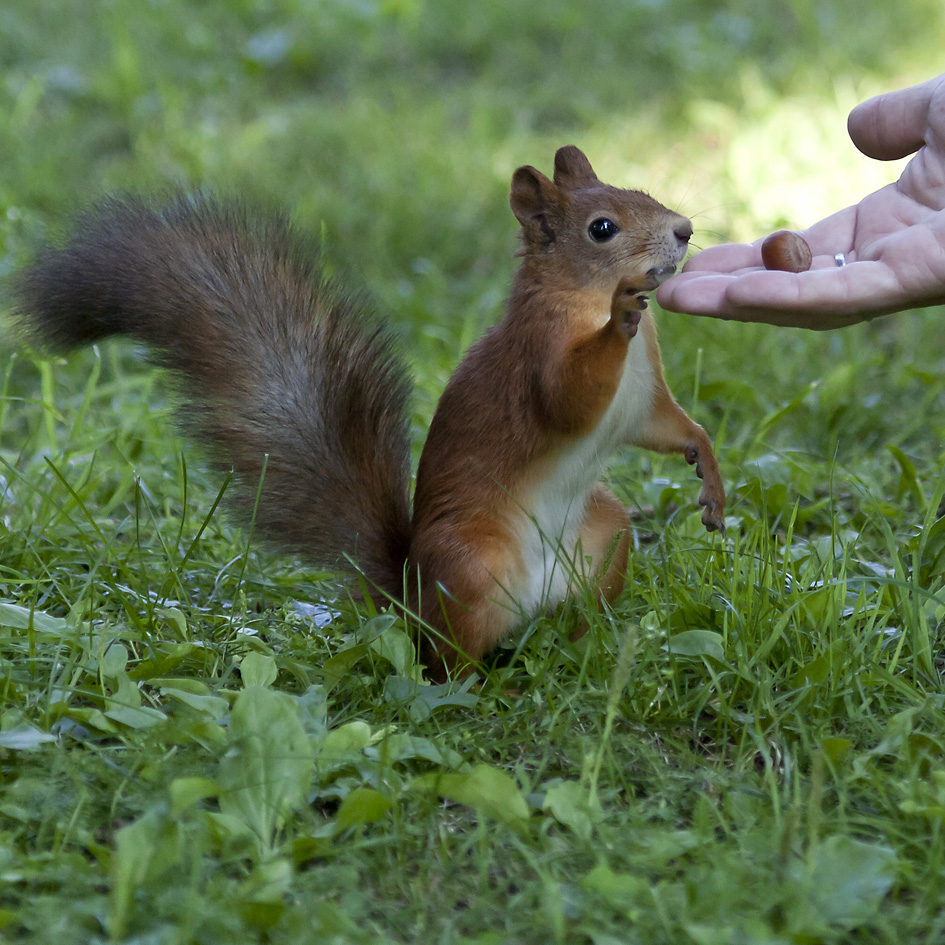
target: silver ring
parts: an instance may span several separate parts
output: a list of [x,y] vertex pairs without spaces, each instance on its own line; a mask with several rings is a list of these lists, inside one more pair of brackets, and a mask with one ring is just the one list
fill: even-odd
[[834,257],[837,267],[840,268],[844,267],[846,264],[845,253],[837,253]]

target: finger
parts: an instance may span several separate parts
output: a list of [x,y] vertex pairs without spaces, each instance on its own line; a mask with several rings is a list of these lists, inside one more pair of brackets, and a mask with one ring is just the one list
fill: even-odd
[[945,74],[914,86],[877,96],[857,106],[850,114],[848,120],[848,130],[851,138],[858,149],[869,157],[880,160],[894,160],[913,153],[926,143],[930,105],[933,94],[945,81]]
[[777,271],[749,273],[739,279],[733,279],[726,292],[726,302],[735,309],[761,308],[801,314],[822,312],[834,315],[852,316],[862,312],[864,317],[888,310],[892,301],[900,297],[902,290],[887,264],[866,261],[849,264],[842,268],[835,266],[815,269],[797,274]]
[[875,262],[860,262],[841,268],[821,268],[798,274],[774,271],[754,270],[738,275],[715,273],[682,274],[664,284],[657,296],[660,305],[669,310],[725,319],[823,330],[857,322],[898,309],[907,303],[901,289],[888,266]]
[[832,257],[837,253],[849,254],[853,250],[858,208],[853,205],[833,214],[814,224],[807,231],[799,231],[808,243],[814,256],[823,255]]
[[726,297],[731,284],[738,276],[728,273],[717,273],[700,271],[692,272],[684,272],[666,281],[658,288],[656,296],[657,303],[665,310],[697,315],[704,315],[721,318],[730,316],[726,314],[732,308]]
[[[731,273],[739,270],[762,267],[761,247],[764,237],[750,244],[732,243],[711,247],[693,255],[684,266],[682,272],[718,272]],[[832,258],[837,252],[850,253],[853,247],[857,207],[848,207],[816,223],[807,230],[796,231],[807,241],[814,255],[828,255]]]

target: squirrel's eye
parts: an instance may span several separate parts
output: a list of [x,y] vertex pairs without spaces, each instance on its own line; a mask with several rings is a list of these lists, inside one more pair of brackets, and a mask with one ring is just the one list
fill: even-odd
[[620,228],[611,220],[607,218],[602,217],[594,220],[588,225],[588,233],[591,239],[596,242],[604,242],[610,240],[620,232]]

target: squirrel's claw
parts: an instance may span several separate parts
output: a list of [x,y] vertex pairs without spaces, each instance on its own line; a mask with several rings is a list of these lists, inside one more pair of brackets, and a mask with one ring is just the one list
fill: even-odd
[[619,329],[628,338],[635,337],[641,318],[641,313],[647,309],[648,299],[630,279],[624,277],[619,282],[612,296],[611,305],[611,317]]
[[[698,501],[700,506],[704,507],[701,521],[708,531],[719,531],[723,536],[726,532],[724,517],[725,500],[724,494],[721,490],[721,483],[717,483],[717,488],[711,483],[703,486]],[[697,467],[697,473],[701,474]]]
[[705,506],[702,516],[702,523],[708,531],[719,531],[723,536],[726,532],[726,528],[724,518],[717,513],[715,502],[707,499],[700,497],[699,504]]

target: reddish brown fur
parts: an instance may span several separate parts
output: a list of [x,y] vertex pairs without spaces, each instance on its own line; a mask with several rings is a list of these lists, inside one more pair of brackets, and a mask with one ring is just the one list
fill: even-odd
[[[638,293],[655,286],[660,275],[675,268],[691,229],[687,222],[645,195],[601,185],[578,149],[562,149],[557,156],[554,182],[529,167],[518,170],[513,180],[511,203],[521,224],[525,258],[515,277],[506,319],[469,350],[441,397],[420,462],[415,495],[411,560],[420,573],[421,616],[443,636],[437,650],[447,666],[456,666],[455,646],[466,659],[479,659],[521,616],[503,590],[523,561],[515,520],[528,512],[530,496],[560,453],[594,431],[617,392],[630,344],[644,343],[654,379],[654,413],[640,444],[656,450],[685,452],[706,480],[702,498],[708,528],[723,527],[724,492],[707,435],[676,404],[665,385],[653,321]],[[591,557],[595,568],[612,551],[607,573],[592,575],[605,599],[613,599],[622,587],[629,542],[629,520],[620,502],[600,484],[587,496],[580,538],[582,553]],[[595,245],[587,235],[588,218],[606,213],[626,235],[623,246]],[[455,600],[443,600],[442,588],[448,589]],[[600,314],[609,310],[612,316],[600,325]]]

